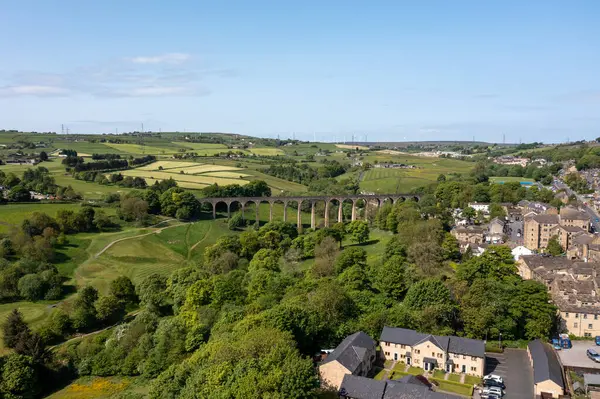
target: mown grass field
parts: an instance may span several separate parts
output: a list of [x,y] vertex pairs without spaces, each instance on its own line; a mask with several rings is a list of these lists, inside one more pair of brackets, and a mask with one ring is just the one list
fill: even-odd
[[[382,193],[402,193],[409,192],[417,187],[425,185],[435,181],[440,174],[458,173],[467,174],[475,165],[471,162],[453,159],[429,157],[421,157],[405,154],[399,155],[386,153],[379,151],[365,156],[362,162],[367,162],[373,164],[376,162],[390,162],[401,163],[417,166],[413,169],[399,169],[373,168],[365,171],[360,182],[361,189],[367,192]],[[343,175],[337,178],[343,178],[348,175]]]
[[[77,203],[20,203],[14,204],[0,205],[0,233],[6,233],[10,230],[11,226],[19,226],[23,220],[31,216],[32,212],[42,212],[54,217],[58,211],[63,209],[77,211],[81,208],[81,204]],[[109,210],[107,213],[111,213]]]
[[201,258],[205,247],[214,243],[221,236],[227,234],[233,234],[227,227],[225,219],[215,221],[209,220],[201,220],[190,224],[188,223],[153,231],[146,231],[143,236],[129,235],[130,238],[117,242],[111,246],[100,255],[96,256],[100,251],[97,244],[93,249],[88,247],[87,251],[91,256],[75,270],[74,276],[77,286],[92,285],[103,293],[107,292],[110,281],[121,275],[131,278],[134,283],[138,283],[150,274],[155,273],[167,276],[174,270],[184,266],[188,263]]
[[251,148],[247,150],[253,154],[263,156],[270,156],[285,155],[284,151],[278,148],[270,147],[259,147],[255,148]]
[[530,178],[520,177],[513,177],[510,176],[506,177],[491,177],[489,178],[490,182],[495,183],[500,183],[519,182],[531,182],[531,183],[535,182],[535,180]]

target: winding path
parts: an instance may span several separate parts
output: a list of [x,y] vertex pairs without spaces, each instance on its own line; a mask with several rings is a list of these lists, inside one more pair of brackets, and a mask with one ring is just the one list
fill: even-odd
[[[93,258],[97,258],[101,255],[107,250],[115,244],[123,241],[146,236],[153,234],[157,234],[166,229],[183,225],[186,223],[175,224],[170,226],[166,226],[150,232],[138,235],[123,238],[115,240],[109,243],[99,252]],[[156,224],[151,226],[145,228],[152,228],[164,223],[178,219],[169,219]]]

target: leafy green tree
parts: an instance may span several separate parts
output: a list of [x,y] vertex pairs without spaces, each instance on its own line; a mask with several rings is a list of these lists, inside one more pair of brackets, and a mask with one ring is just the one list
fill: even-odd
[[420,281],[414,284],[409,288],[404,300],[404,304],[409,308],[416,310],[421,310],[428,306],[442,304],[448,304],[453,303],[450,293],[450,291],[442,281],[436,278],[429,278]]
[[475,209],[471,207],[466,207],[462,212],[462,216],[468,220],[471,221],[475,218],[477,213]]
[[108,295],[99,298],[95,304],[96,310],[96,314],[99,321],[106,325],[113,324],[123,319],[125,312],[125,303],[114,296]]
[[48,319],[44,324],[39,332],[45,342],[50,342],[61,339],[67,335],[71,330],[71,320],[68,315],[65,311],[59,308],[55,308],[51,313]]
[[38,274],[27,274],[20,279],[18,285],[20,295],[24,298],[31,301],[35,301],[43,298],[44,292],[44,284],[41,278]]
[[489,210],[490,214],[489,215],[490,219],[496,218],[497,217],[501,219],[503,221],[506,216],[506,212],[502,206],[494,203],[490,205]]
[[4,363],[2,369],[2,378],[0,384],[0,390],[5,398],[18,399],[32,399],[37,397],[40,389],[37,372],[32,360],[30,357],[16,354],[10,354],[4,359]]
[[167,299],[165,291],[166,291],[166,278],[158,274],[154,273],[146,277],[136,288],[141,305],[146,307],[150,311],[156,312],[165,304]]
[[370,233],[368,223],[365,221],[360,220],[356,220],[351,222],[347,225],[346,231],[351,235],[352,239],[360,244],[362,244],[368,241]]
[[558,241],[558,237],[556,236],[552,236],[549,240],[546,248],[546,252],[554,256],[558,256],[562,255],[564,251],[562,247]]
[[73,306],[72,323],[74,328],[79,331],[88,329],[93,327],[97,321],[97,316],[95,306],[95,302],[98,298],[98,293],[96,289],[90,286],[87,286],[80,290],[77,297],[74,302]]
[[28,326],[23,319],[21,312],[17,309],[13,309],[2,326],[3,330],[3,341],[5,346],[9,348],[14,348],[18,342],[19,336],[30,331]]
[[31,201],[31,195],[28,189],[20,185],[18,185],[13,187],[8,191],[7,198],[9,202],[26,202]]
[[254,256],[250,262],[249,267],[249,271],[264,270],[279,271],[279,261],[280,253],[275,250],[262,248]]
[[520,279],[516,272],[517,271],[510,248],[503,246],[490,246],[480,257],[473,257],[458,266],[456,276],[457,279],[466,281],[469,285],[479,278],[491,278],[499,281],[503,281],[513,283]]
[[230,230],[236,230],[242,227],[245,223],[243,216],[241,212],[236,212],[230,219],[228,223],[228,226]]
[[443,251],[443,257],[447,260],[456,261],[460,260],[461,255],[458,241],[452,234],[448,233],[445,236],[441,246]]
[[407,275],[406,259],[395,254],[384,262],[373,271],[374,286],[381,292],[388,297],[397,300],[402,299],[408,288],[407,283]]
[[116,298],[126,304],[135,304],[139,301],[135,291],[135,287],[132,282],[128,277],[124,276],[119,276],[110,283],[109,293]]
[[356,247],[348,247],[340,253],[335,262],[334,267],[336,274],[340,274],[346,269],[355,265],[366,265],[366,252],[364,249]]

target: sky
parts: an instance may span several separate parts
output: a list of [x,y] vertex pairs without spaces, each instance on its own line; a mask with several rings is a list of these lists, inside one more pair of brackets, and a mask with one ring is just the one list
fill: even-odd
[[160,131],[232,132],[259,136],[332,141],[366,141],[467,140],[498,142],[562,142],[600,137],[600,1],[524,0],[310,1],[96,0],[3,0],[0,14],[0,129],[61,132],[61,124],[74,133],[109,133],[139,130]]

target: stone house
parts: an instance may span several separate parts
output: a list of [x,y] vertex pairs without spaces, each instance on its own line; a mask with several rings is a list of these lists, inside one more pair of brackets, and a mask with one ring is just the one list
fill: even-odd
[[484,372],[485,358],[485,341],[452,336],[438,336],[422,333],[412,330],[385,326],[380,337],[380,344],[383,357],[387,360],[401,361],[414,366],[422,368],[427,371],[438,369],[448,372],[469,374],[482,377]]
[[564,395],[564,384],[562,368],[556,355],[550,346],[537,339],[528,344],[527,353],[533,369],[534,379],[534,394],[538,397],[548,397],[549,394],[552,398],[559,398],[559,396]]
[[319,364],[319,372],[322,384],[339,389],[345,375],[366,376],[371,369],[376,359],[376,343],[370,336],[360,331],[347,337],[328,355],[326,359]]

